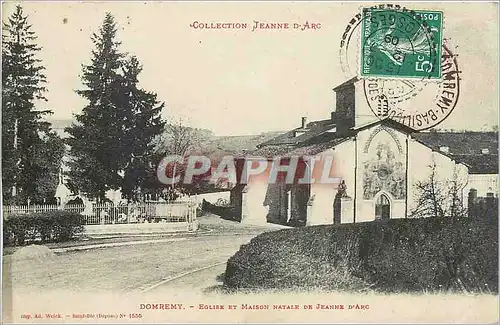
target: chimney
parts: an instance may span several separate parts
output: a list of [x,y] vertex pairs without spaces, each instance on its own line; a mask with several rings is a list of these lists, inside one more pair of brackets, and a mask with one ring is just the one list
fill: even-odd
[[302,117],[302,124],[301,126],[304,130],[306,127],[307,121],[307,117]]
[[335,116],[336,120],[335,122],[337,130],[337,135],[344,136],[350,133],[351,128],[355,125],[356,120],[355,113],[355,97],[356,89],[354,83],[348,82],[334,89],[336,96],[336,103]]
[[441,152],[448,153],[449,153],[449,147],[447,146],[442,146],[439,148]]

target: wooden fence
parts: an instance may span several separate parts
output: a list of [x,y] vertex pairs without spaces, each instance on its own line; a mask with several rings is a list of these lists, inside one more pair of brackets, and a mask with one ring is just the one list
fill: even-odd
[[117,205],[108,204],[68,205],[63,206],[53,205],[8,206],[2,206],[4,218],[11,216],[9,215],[55,211],[67,211],[79,213],[83,215],[85,219],[85,225],[112,224],[145,223],[159,223],[182,222],[193,223],[196,219],[196,211],[197,207],[195,202],[190,200],[186,201],[162,202],[152,202],[135,204]]

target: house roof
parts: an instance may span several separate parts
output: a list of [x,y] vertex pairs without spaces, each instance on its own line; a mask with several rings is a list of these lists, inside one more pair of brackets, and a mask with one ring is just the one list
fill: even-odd
[[[335,128],[335,123],[330,119],[326,120],[321,120],[308,123],[304,129],[300,127],[284,133],[260,144],[256,147],[261,147],[271,145],[281,145],[285,144],[294,145],[306,142],[315,137],[331,130]],[[298,132],[303,132],[303,134],[297,135]]]
[[498,174],[499,170],[498,163],[498,154],[475,154],[473,155],[456,155],[454,156],[457,160],[466,164],[469,166],[469,174]]
[[258,148],[255,150],[246,153],[242,156],[255,156],[259,157],[272,158],[285,155],[289,151],[293,150],[294,146],[286,144],[282,144],[278,145],[271,145]]
[[448,152],[446,153],[449,157],[465,164],[469,167],[469,173],[474,174],[498,174],[498,132],[489,132],[466,131],[462,132],[423,132],[411,134],[413,138],[434,150],[442,152],[441,147],[447,147]]
[[353,137],[338,137],[340,138],[335,138],[326,142],[317,143],[309,145],[299,147],[295,148],[287,153],[287,155],[292,156],[312,156],[332,148],[352,138]]
[[420,141],[429,147],[435,150],[440,150],[441,147],[448,147],[448,152],[452,155],[481,155],[483,149],[488,149],[489,153],[498,155],[498,132],[487,132],[467,131],[465,132],[421,132],[412,134],[412,137]]
[[339,137],[333,138],[323,141],[317,143],[309,144],[290,145],[286,144],[263,146],[240,157],[246,156],[247,157],[262,157],[267,158],[299,156],[310,156],[315,155],[329,149],[333,148],[339,144],[346,141],[352,137],[346,136],[348,137]]

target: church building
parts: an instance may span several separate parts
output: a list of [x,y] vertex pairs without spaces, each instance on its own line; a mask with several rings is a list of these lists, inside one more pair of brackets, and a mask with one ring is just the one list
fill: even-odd
[[337,183],[288,184],[283,182],[270,185],[263,177],[250,178],[247,184],[236,185],[232,190],[231,203],[240,211],[242,223],[259,224],[269,222],[294,226],[363,222],[381,219],[412,217],[418,207],[419,194],[418,185],[432,178],[441,185],[454,179],[460,186],[458,193],[466,208],[471,195],[498,197],[498,134],[494,132],[418,132],[391,119],[380,119],[373,114],[363,94],[363,81],[354,78],[333,89],[336,94],[336,108],[327,119],[310,122],[303,116],[300,126],[261,144],[252,153],[246,153],[242,159],[264,159],[270,162],[277,157],[285,159],[296,156],[311,156],[321,160],[327,157],[333,157],[331,174],[342,180]]

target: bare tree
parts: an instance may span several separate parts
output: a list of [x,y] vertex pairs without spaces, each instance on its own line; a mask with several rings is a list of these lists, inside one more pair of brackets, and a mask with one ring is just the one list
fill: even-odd
[[182,119],[180,119],[176,122],[165,125],[165,131],[155,142],[156,151],[161,154],[179,155],[185,157],[191,151],[196,140],[195,137],[195,133],[193,128],[188,127],[183,124]]
[[446,181],[439,180],[436,171],[437,167],[435,161],[433,164],[428,166],[431,172],[426,180],[416,182],[415,186],[417,191],[416,192],[417,204],[415,209],[410,213],[411,217],[437,217],[456,216],[461,217],[466,215],[466,210],[463,205],[462,194],[462,190],[466,184],[459,178],[457,168],[454,169],[452,177]]
[[450,216],[463,217],[467,215],[467,209],[464,207],[462,191],[465,186],[466,185],[464,181],[460,179],[457,168],[455,166],[452,178],[448,183],[448,196],[450,200],[449,213]]
[[[183,162],[173,164],[168,168],[173,168],[168,172],[172,175],[176,175],[181,176],[181,181],[186,171],[187,159],[189,155],[200,154],[204,145],[206,138],[210,136],[210,132],[186,126],[181,119],[166,125],[163,133],[154,140],[155,151],[157,155],[161,157],[171,155],[177,155],[181,157]],[[186,193],[196,187],[196,183],[188,185],[181,183],[171,185],[163,190],[163,194],[169,199],[175,199],[181,193]]]
[[437,178],[435,161],[433,164],[428,166],[431,170],[428,178],[422,181],[415,182],[417,203],[416,207],[411,214],[412,217],[424,217],[428,216],[439,217],[444,217],[444,211],[443,207],[446,197],[443,184]]

